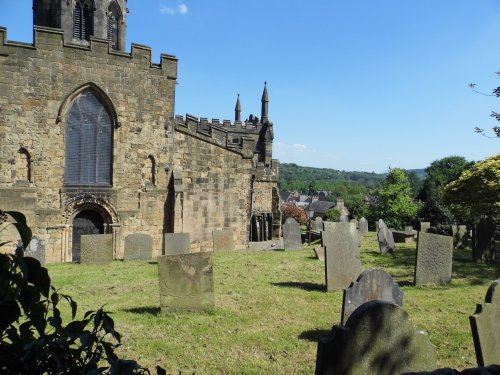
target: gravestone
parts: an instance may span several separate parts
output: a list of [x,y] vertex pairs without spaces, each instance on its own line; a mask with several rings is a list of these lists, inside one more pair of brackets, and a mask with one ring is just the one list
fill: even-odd
[[322,262],[326,261],[325,260],[325,250],[323,246],[315,246],[314,249],[315,254],[318,259]]
[[413,234],[414,233],[413,226],[405,226],[404,229],[405,232],[409,234]]
[[189,311],[211,310],[214,306],[214,284],[213,275],[212,252],[200,252],[187,254],[160,256],[158,258],[159,288],[160,292],[160,304],[162,312]]
[[394,283],[392,276],[384,271],[380,268],[372,268],[362,272],[354,283],[349,288],[344,289],[343,298],[342,315],[341,324],[345,324],[351,314],[360,306],[368,301],[377,300],[381,300],[394,303],[402,307],[404,294],[397,283]]
[[368,234],[369,229],[368,228],[368,221],[363,217],[359,220],[359,224],[358,224],[360,235],[364,235]]
[[325,273],[326,287],[327,291],[333,291],[348,287],[359,275],[361,271],[361,265],[359,249],[359,236],[354,223],[333,223],[333,227],[321,232],[322,245],[325,250]]
[[430,230],[431,224],[430,222],[420,222],[420,231],[423,232],[427,232],[429,228]]
[[357,219],[352,219],[348,222],[354,223],[357,229],[358,229],[359,223]]
[[426,332],[416,331],[407,314],[401,306],[385,301],[371,301],[362,305],[354,311],[344,326],[335,326],[328,337],[320,339],[318,343],[316,366],[316,375],[336,374],[365,374],[376,375],[399,374],[412,371],[429,371],[436,368],[436,348],[431,343]]
[[473,260],[477,262],[490,263],[494,262],[495,258],[495,225],[490,217],[483,218],[476,222],[473,226],[472,240],[473,244],[472,248],[473,252]]
[[383,254],[389,253],[393,253],[395,250],[395,243],[392,231],[388,229],[388,228],[382,220],[379,220],[379,225],[378,223],[379,228],[377,233],[377,237],[379,245],[380,252]]
[[312,222],[312,230],[316,232],[321,232],[319,231],[323,230],[323,219],[320,217],[316,217]]
[[190,250],[190,233],[165,233],[165,255],[172,255],[189,254]]
[[24,251],[24,256],[27,257],[31,257],[37,259],[43,266],[45,263],[45,241],[35,236],[31,240],[29,244]]
[[301,230],[300,226],[296,220],[290,217],[288,217],[283,225],[283,234],[284,246],[285,250],[298,250],[302,248]]
[[466,247],[467,245],[467,237],[468,237],[466,225],[452,225],[452,227],[453,245],[455,249],[462,249]]
[[220,251],[226,251],[235,249],[234,236],[234,230],[230,228],[224,228],[219,230],[215,230],[212,232],[213,236],[213,252]]
[[419,232],[417,241],[416,260],[414,278],[415,286],[430,285],[445,285],[450,283],[452,271],[453,239],[451,236],[446,236],[423,232]]
[[489,288],[486,295],[484,304],[478,304],[474,315],[470,316],[470,321],[473,338],[478,366],[486,366],[494,364],[500,364],[500,279],[497,279]]
[[113,241],[112,234],[99,234],[95,235],[81,235],[81,252],[80,263],[85,264],[105,264],[111,262],[113,259]]
[[131,234],[126,237],[125,241],[124,256],[124,260],[148,260],[152,259],[153,240],[152,236],[146,234],[136,233],[135,234]]

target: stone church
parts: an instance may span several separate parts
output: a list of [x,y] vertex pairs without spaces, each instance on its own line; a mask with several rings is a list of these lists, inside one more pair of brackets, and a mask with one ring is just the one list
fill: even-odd
[[78,261],[80,256],[80,236],[86,234],[113,234],[113,258],[122,259],[127,235],[140,233],[152,236],[154,256],[164,254],[166,233],[190,233],[190,251],[211,251],[213,247],[212,232],[220,229],[231,230],[236,249],[246,249],[251,241],[270,240],[279,233],[280,224],[277,188],[279,161],[272,159],[273,125],[268,116],[268,92],[264,85],[260,118],[252,115],[242,122],[239,97],[236,104],[234,121],[174,115],[178,59],[174,56],[162,53],[159,64],[151,62],[151,48],[133,43],[130,52],[125,52],[127,4],[125,0],[33,0],[34,39],[32,44],[8,41],[6,28],[0,28],[0,209],[20,211],[25,214],[34,235],[45,244],[45,262],[63,262]]

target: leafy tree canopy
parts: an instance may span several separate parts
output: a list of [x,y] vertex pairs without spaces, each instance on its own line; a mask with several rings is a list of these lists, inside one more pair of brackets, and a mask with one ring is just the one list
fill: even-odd
[[500,214],[500,153],[473,165],[472,168],[463,172],[459,178],[447,185],[444,189],[444,194],[443,198],[446,203],[458,205],[465,210],[471,215],[487,214],[496,215]]

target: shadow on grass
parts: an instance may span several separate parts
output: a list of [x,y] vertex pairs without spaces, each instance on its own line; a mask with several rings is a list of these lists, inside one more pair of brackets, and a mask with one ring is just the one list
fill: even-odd
[[123,309],[122,311],[143,315],[143,314],[158,315],[162,312],[161,311],[160,307],[139,307],[137,308]]
[[499,276],[496,270],[497,264],[491,264],[477,263],[472,261],[472,253],[470,249],[461,250],[455,249],[453,256],[453,278],[458,279],[464,279],[469,285],[484,285],[489,284]]
[[309,282],[296,282],[291,281],[287,282],[282,282],[270,283],[275,286],[286,287],[301,289],[308,291],[326,291],[326,286],[322,284],[320,284]]
[[298,337],[299,339],[314,342],[318,342],[321,338],[329,336],[331,332],[330,330],[318,329],[314,329],[316,330],[310,330],[302,332]]
[[148,264],[152,265],[156,265],[159,263],[156,261],[151,261],[149,262],[148,263]]

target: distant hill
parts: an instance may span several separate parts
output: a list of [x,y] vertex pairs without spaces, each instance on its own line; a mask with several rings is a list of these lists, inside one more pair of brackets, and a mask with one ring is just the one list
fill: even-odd
[[416,174],[420,180],[424,180],[426,177],[426,173],[425,169],[409,169],[406,171],[411,172],[415,172]]

